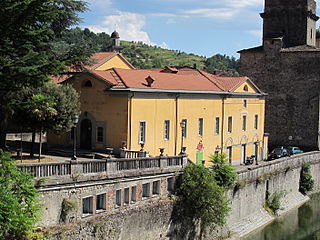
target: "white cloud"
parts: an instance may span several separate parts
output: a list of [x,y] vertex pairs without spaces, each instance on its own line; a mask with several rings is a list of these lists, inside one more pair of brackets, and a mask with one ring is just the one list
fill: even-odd
[[252,35],[257,37],[262,38],[262,33],[263,35],[262,30],[251,30],[247,31],[247,32]]
[[223,18],[225,19],[232,18],[238,11],[234,9],[228,8],[203,8],[199,9],[188,10],[182,11],[186,14],[191,14],[196,15],[201,17],[212,18]]
[[110,9],[112,2],[112,0],[86,0],[86,1],[88,4],[88,8],[93,11],[95,11],[95,9],[99,9],[104,11],[108,11]]
[[129,12],[119,12],[115,15],[106,16],[102,24],[93,26],[88,26],[89,29],[94,32],[105,32],[111,34],[115,30],[119,32],[121,40],[134,41],[140,41],[150,45],[156,45],[150,39],[147,32],[143,31],[143,27],[145,26],[146,20],[143,15]]
[[165,49],[169,49],[169,47],[167,43],[165,42],[164,42],[158,46],[160,46],[160,47]]
[[249,6],[256,6],[263,5],[263,0],[227,0],[226,2],[227,6],[239,9],[239,8],[243,8]]

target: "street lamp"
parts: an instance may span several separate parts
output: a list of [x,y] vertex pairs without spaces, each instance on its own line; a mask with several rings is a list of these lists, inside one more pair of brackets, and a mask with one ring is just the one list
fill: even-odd
[[73,115],[72,116],[72,120],[74,125],[73,128],[73,155],[71,159],[72,160],[77,160],[76,153],[76,145],[77,141],[76,140],[76,127],[79,120],[79,115],[75,114]]
[[183,153],[183,148],[184,148],[183,144],[184,146],[183,140],[185,136],[184,137],[186,124],[185,121],[182,120],[180,123],[181,131],[181,153]]

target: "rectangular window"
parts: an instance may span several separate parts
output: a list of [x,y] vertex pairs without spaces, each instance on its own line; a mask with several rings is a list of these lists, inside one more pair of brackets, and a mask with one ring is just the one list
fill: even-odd
[[125,204],[129,204],[129,188],[125,188],[124,191],[124,202]]
[[82,210],[83,208],[82,213],[85,214],[93,214],[93,198],[92,196],[90,197],[83,198],[82,203]]
[[96,210],[106,210],[106,194],[100,194],[96,196]]
[[203,118],[199,118],[198,121],[198,136],[203,136]]
[[182,119],[181,123],[182,133],[182,137],[186,138],[187,136],[187,119]]
[[104,138],[103,129],[104,131],[103,127],[97,127],[97,142],[99,143],[103,143]]
[[243,107],[246,108],[247,108],[247,100],[244,100],[243,103]]
[[147,184],[142,184],[142,197],[145,198],[149,197],[150,195],[150,183],[145,183]]
[[122,195],[121,197],[122,193],[121,195],[121,189],[117,190],[116,191],[116,204],[117,206],[121,206],[122,204]]
[[255,115],[254,122],[254,129],[257,130],[258,128],[258,115]]
[[218,117],[216,117],[215,120],[215,134],[218,135],[219,135],[220,122],[220,118]]
[[232,147],[230,146],[228,147],[227,148],[227,158],[231,166],[232,156]]
[[159,181],[154,181],[153,183],[152,194],[155,195],[159,195],[160,193],[160,181],[158,180]]
[[174,177],[169,177],[171,178],[167,178],[167,191],[169,192],[173,192],[174,190],[174,186],[175,182]]
[[228,132],[231,133],[232,131],[232,116],[229,116],[228,119]]
[[241,162],[244,163],[245,163],[246,159],[246,144],[243,144],[241,147]]
[[139,124],[139,143],[145,143],[146,141],[146,123],[145,121],[141,121]]
[[242,130],[245,131],[246,131],[247,121],[247,116],[243,116],[242,119]]
[[169,140],[170,134],[170,120],[165,120],[164,123],[164,140]]
[[136,202],[136,198],[137,190],[136,186],[132,186],[134,187],[131,187],[131,202]]

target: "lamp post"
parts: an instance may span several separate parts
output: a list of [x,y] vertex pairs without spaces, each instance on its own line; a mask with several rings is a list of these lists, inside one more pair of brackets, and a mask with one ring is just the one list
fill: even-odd
[[181,132],[181,153],[183,153],[183,151],[184,145],[183,147],[184,143],[183,140],[185,136],[184,135],[185,129],[186,125],[185,127],[185,122],[183,121],[180,122]]
[[72,117],[72,120],[74,124],[73,129],[73,155],[71,159],[72,160],[77,160],[76,153],[76,142],[77,144],[76,135],[77,137],[76,132],[77,129],[76,128],[79,118],[80,117],[76,114],[75,113]]

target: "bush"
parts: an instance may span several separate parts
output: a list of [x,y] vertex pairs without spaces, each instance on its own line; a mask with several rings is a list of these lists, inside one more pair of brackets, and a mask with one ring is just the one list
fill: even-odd
[[35,223],[38,218],[37,214],[40,209],[37,199],[38,194],[36,189],[33,184],[33,180],[31,176],[18,170],[14,162],[9,153],[0,151],[0,161],[1,165],[0,170],[0,240],[4,239],[8,240],[12,239],[17,240],[21,240],[28,239],[28,235],[31,233]]
[[214,164],[211,168],[214,174],[215,179],[219,186],[221,186],[225,188],[229,188],[230,186],[234,184],[237,178],[237,174],[234,168],[228,164],[226,159],[226,155],[218,153],[219,154],[211,155],[210,158],[210,162]]
[[274,215],[276,215],[278,210],[280,209],[281,203],[281,198],[285,196],[286,194],[286,192],[284,191],[279,191],[281,192],[276,192],[270,196],[270,194],[271,193],[267,192],[267,197],[265,205],[265,209],[269,212]]
[[303,194],[307,194],[307,192],[313,190],[314,185],[314,181],[311,174],[310,169],[310,165],[308,164],[304,164],[302,167],[300,177],[299,187],[299,191]]
[[230,210],[228,200],[225,194],[224,188],[220,187],[216,182],[215,177],[212,171],[204,166],[193,165],[189,165],[184,169],[184,173],[182,177],[181,184],[178,189],[177,193],[178,197],[179,216],[183,219],[188,218],[191,220],[200,220],[201,229],[213,224],[221,226],[225,224],[227,215]]

